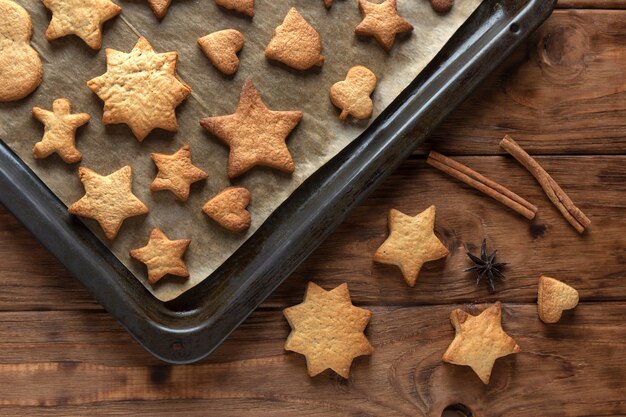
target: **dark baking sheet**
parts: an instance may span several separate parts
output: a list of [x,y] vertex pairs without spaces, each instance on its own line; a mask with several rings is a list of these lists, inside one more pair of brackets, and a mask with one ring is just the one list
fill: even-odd
[[306,181],[262,226],[245,244],[205,281],[171,302],[163,303],[154,298],[102,243],[79,221],[69,215],[65,206],[4,143],[0,143],[0,200],[66,267],[117,320],[152,354],[170,363],[189,363],[205,357],[223,341],[324,239],[377,185],[401,163],[442,119],[455,107],[527,36],[548,17],[557,0],[485,0],[437,56],[406,90],[392,103],[362,135]]

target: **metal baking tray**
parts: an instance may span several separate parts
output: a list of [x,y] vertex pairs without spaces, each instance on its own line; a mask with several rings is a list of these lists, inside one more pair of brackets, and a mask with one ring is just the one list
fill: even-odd
[[269,218],[253,236],[207,279],[175,300],[164,303],[153,297],[120,261],[78,220],[69,214],[66,207],[19,158],[0,139],[0,201],[87,289],[149,353],[167,362],[179,364],[197,361],[207,356],[336,228],[350,212],[396,168],[451,111],[535,29],[548,17],[555,6],[557,0],[485,0],[433,60],[406,89],[373,123],[362,135],[307,180]]

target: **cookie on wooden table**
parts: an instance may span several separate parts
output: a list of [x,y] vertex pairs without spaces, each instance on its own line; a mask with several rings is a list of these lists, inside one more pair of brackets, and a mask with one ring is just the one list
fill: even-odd
[[240,61],[237,54],[243,47],[244,43],[244,37],[242,33],[234,29],[227,29],[225,30],[217,31],[198,39],[198,44],[204,53],[211,62],[218,70],[227,75],[231,75],[238,71]]
[[165,234],[158,228],[154,228],[151,233],[147,245],[141,248],[135,249],[130,251],[130,256],[145,264],[147,267],[149,283],[154,285],[166,275],[173,275],[185,278],[190,275],[182,258],[188,247],[191,242],[191,239],[173,240],[169,240]]
[[217,195],[205,203],[202,209],[206,214],[223,227],[228,230],[234,232],[242,232],[248,229],[251,224],[251,217],[247,208],[251,200],[251,194],[245,187],[228,187]]
[[226,9],[234,11],[248,16],[253,17],[255,13],[254,10],[255,0],[215,0],[217,5]]
[[579,301],[579,295],[577,290],[570,286],[556,279],[542,275],[539,279],[538,290],[538,298],[537,302],[539,318],[545,323],[555,323],[559,321],[562,315],[563,311],[575,308]]
[[374,73],[364,66],[354,66],[348,72],[344,81],[340,81],[334,84],[330,90],[330,97],[333,104],[342,110],[339,117],[343,121],[350,115],[356,119],[366,119],[372,116],[373,108],[373,103],[370,97],[375,88],[377,83],[377,79]]
[[206,172],[192,164],[190,146],[186,144],[173,154],[152,153],[151,157],[159,171],[150,186],[151,191],[168,190],[172,192],[178,201],[186,201],[189,196],[191,184],[208,178],[208,174]]
[[148,0],[148,2],[155,15],[160,19],[164,18],[171,4],[172,0]]
[[413,26],[398,15],[397,10],[397,4],[396,0],[386,0],[379,4],[371,2],[367,0],[359,0],[359,8],[363,17],[363,21],[354,29],[357,35],[374,37],[379,44],[387,51],[391,50],[397,34],[407,32],[413,31]]

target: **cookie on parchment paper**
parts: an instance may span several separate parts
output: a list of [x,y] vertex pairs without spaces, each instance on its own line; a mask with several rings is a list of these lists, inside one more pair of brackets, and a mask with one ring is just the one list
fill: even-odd
[[218,70],[227,75],[231,75],[238,71],[240,61],[237,54],[243,47],[244,43],[244,37],[242,33],[234,29],[227,29],[225,30],[217,31],[198,39],[198,44],[204,53],[211,62]]
[[171,4],[172,0],[148,0],[148,2],[152,10],[156,16],[160,19],[164,18]]
[[387,51],[391,50],[397,34],[407,32],[413,31],[413,26],[398,15],[397,10],[397,0],[386,0],[379,4],[371,2],[367,0],[359,0],[359,8],[363,17],[363,21],[354,29],[357,35],[374,37],[379,44]]
[[562,315],[563,311],[575,308],[579,301],[579,295],[577,290],[570,286],[556,279],[542,275],[539,279],[538,290],[538,298],[537,302],[539,318],[545,323],[555,323],[559,321]]
[[141,248],[135,249],[130,251],[129,255],[147,266],[149,284],[154,285],[166,275],[173,275],[185,278],[190,275],[182,258],[192,240],[188,239],[176,240],[169,240],[165,234],[158,228],[154,228],[151,233],[147,245]]
[[248,16],[253,17],[255,13],[254,10],[255,0],[215,0],[217,5],[226,9],[234,11]]
[[207,215],[227,230],[234,232],[242,232],[248,229],[251,224],[251,217],[247,208],[251,200],[251,194],[245,187],[228,187],[217,195],[206,202],[202,209]]
[[375,88],[377,83],[377,79],[374,73],[364,66],[354,66],[348,72],[344,81],[340,81],[334,84],[330,90],[330,97],[333,104],[342,110],[339,116],[340,120],[346,120],[349,114],[355,119],[366,119],[372,116],[373,108],[373,103],[370,97]]
[[186,201],[189,196],[191,184],[209,178],[206,172],[192,164],[190,146],[186,144],[173,154],[152,153],[151,157],[159,171],[150,186],[151,191],[170,190],[178,201]]

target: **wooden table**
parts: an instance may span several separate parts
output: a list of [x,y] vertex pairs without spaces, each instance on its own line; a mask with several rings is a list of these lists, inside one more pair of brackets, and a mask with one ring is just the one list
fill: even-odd
[[[549,21],[433,134],[428,144],[405,163],[299,268],[297,272],[208,359],[190,366],[169,366],[148,355],[4,209],[0,211],[0,416],[55,415],[240,416],[440,416],[445,406],[462,402],[478,416],[626,416],[626,45],[626,0],[564,0]],[[366,332],[376,351],[372,356],[356,359],[349,381],[328,373],[309,379],[302,356],[282,350],[289,329],[280,309],[299,302],[309,279],[329,289],[348,281],[354,304],[371,309],[375,314]],[[497,361],[490,385],[485,387],[469,369],[442,363],[441,356],[454,336],[448,315],[459,305],[474,311],[495,300],[504,302],[503,326],[517,341],[524,352]],[[386,212],[393,207],[414,214],[434,203],[437,207],[437,232],[452,251],[447,261],[426,265],[414,289],[407,287],[396,269],[372,263],[372,254],[386,236]],[[541,208],[538,216],[532,223],[494,201],[426,166],[424,152],[432,147],[505,184]],[[535,156],[593,221],[590,232],[580,237],[553,207],[531,176],[511,158],[503,155],[497,143],[507,132]],[[537,279],[542,273],[566,280],[581,292],[581,304],[557,324],[548,326],[538,321],[535,304]],[[468,266],[463,246],[476,248],[485,236],[500,258],[508,263],[506,280],[494,295],[461,270]]]

